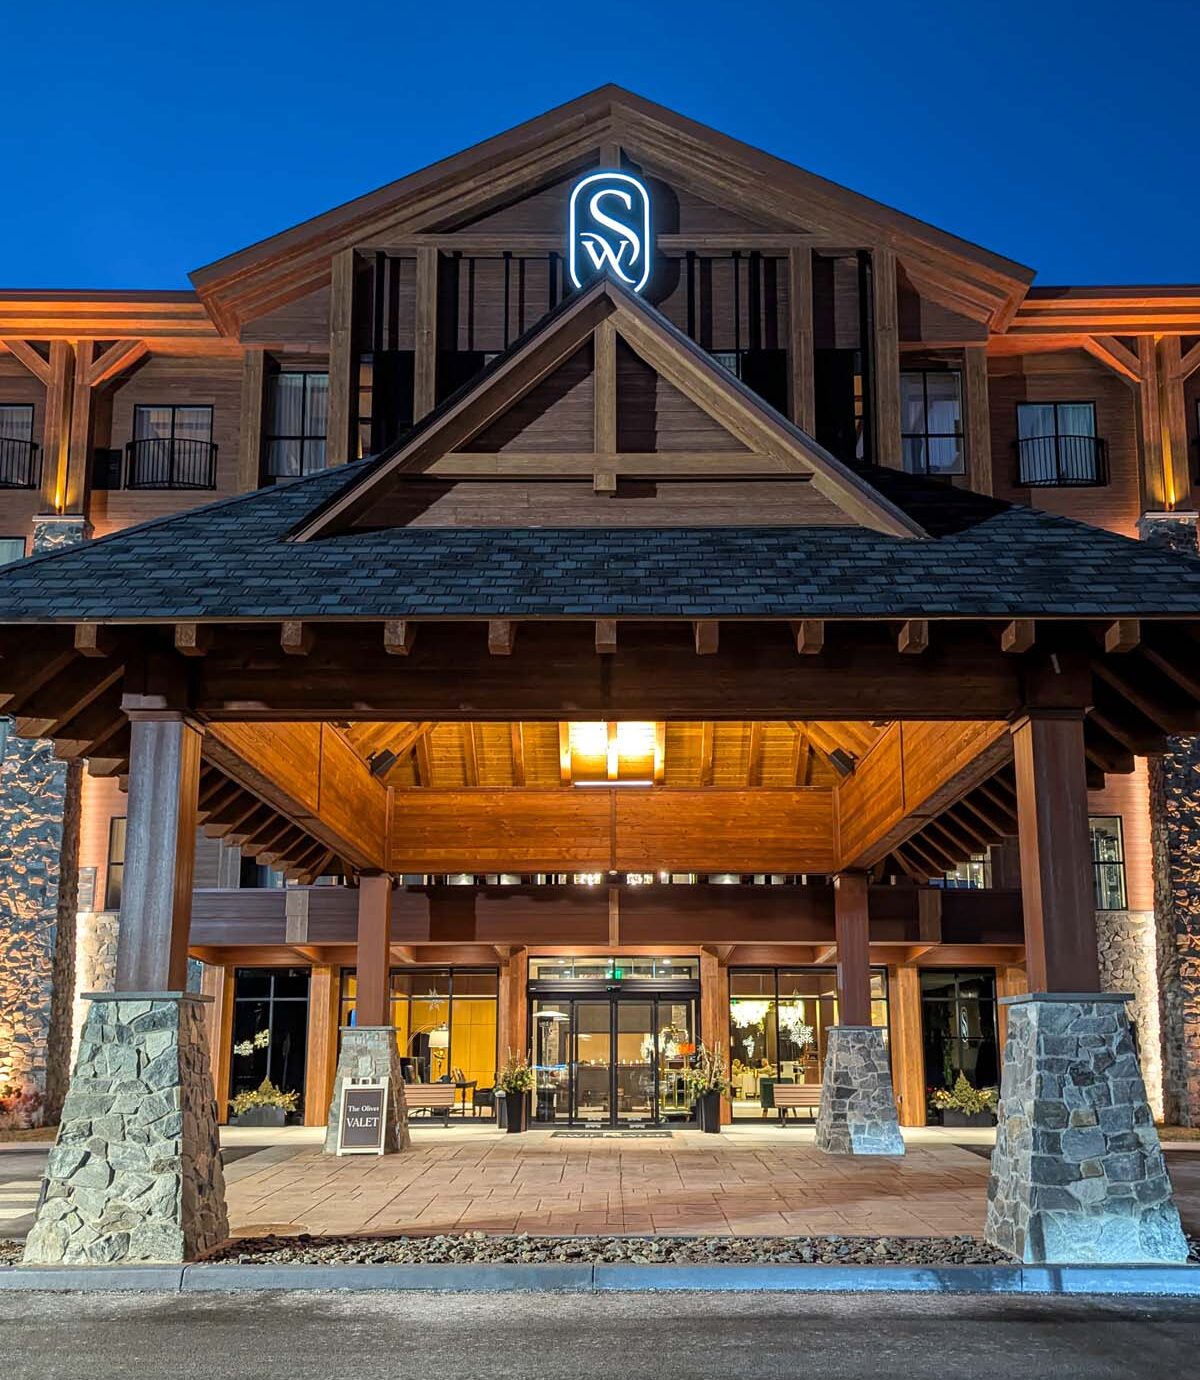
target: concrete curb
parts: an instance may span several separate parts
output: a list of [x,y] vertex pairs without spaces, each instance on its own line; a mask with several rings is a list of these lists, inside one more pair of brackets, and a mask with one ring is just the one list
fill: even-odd
[[291,1290],[308,1291],[574,1292],[588,1293],[678,1291],[1150,1296],[1200,1297],[1200,1267],[1190,1265],[1072,1266],[950,1266],[942,1267],[775,1264],[752,1265],[590,1264],[581,1263],[381,1265],[243,1265],[201,1264],[176,1266],[0,1267],[0,1291],[104,1292],[134,1290],[175,1293]]

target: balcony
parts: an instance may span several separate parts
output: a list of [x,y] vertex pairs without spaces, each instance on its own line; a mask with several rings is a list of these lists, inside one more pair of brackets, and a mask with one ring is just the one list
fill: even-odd
[[0,489],[35,489],[39,487],[41,478],[41,467],[39,445],[29,440],[5,437],[0,437]]
[[1105,485],[1109,482],[1106,443],[1093,435],[1059,435],[1022,438],[1015,443],[1018,464],[1015,482],[1018,487],[1092,487]]
[[126,467],[124,488],[131,490],[210,490],[216,487],[217,444],[210,441],[175,437],[134,440],[126,445]]

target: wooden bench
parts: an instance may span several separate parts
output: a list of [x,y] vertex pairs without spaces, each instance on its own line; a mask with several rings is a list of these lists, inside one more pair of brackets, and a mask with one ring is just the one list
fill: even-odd
[[772,1087],[773,1106],[778,1109],[780,1122],[785,1122],[789,1111],[795,1109],[808,1109],[813,1120],[820,1104],[821,1092],[821,1085],[817,1083],[792,1084],[777,1082]]
[[403,1087],[408,1110],[426,1109],[431,1117],[438,1111],[442,1114],[445,1125],[449,1126],[449,1119],[455,1103],[457,1090],[453,1083],[405,1083]]

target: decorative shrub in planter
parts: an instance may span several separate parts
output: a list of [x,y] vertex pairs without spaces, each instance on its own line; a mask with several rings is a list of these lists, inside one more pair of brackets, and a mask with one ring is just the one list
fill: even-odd
[[257,1089],[244,1091],[233,1098],[230,1102],[234,1123],[239,1126],[284,1127],[288,1115],[297,1111],[298,1092],[280,1090],[268,1079],[264,1079]]
[[686,1076],[689,1089],[694,1097],[699,1126],[702,1133],[719,1134],[721,1127],[721,1098],[728,1090],[729,1085],[726,1074],[723,1054],[718,1050],[711,1050],[701,1041],[696,1050],[692,1067],[687,1070]]
[[952,1090],[938,1089],[933,1094],[933,1104],[941,1113],[942,1125],[948,1127],[987,1127],[995,1124],[998,1095],[995,1089],[975,1089],[960,1071]]
[[514,1055],[510,1048],[504,1067],[497,1073],[495,1084],[497,1095],[503,1094],[505,1109],[506,1131],[510,1133],[521,1133],[527,1129],[529,1095],[535,1085],[534,1073],[527,1061],[522,1057]]

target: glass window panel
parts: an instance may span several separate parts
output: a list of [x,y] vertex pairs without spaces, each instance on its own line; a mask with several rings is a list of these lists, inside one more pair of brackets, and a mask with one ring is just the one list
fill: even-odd
[[1033,403],[1022,403],[1017,406],[1018,434],[1021,439],[1051,436],[1055,434],[1055,408],[1053,404]]
[[1057,428],[1060,435],[1069,436],[1095,436],[1095,409],[1092,403],[1059,403],[1057,407]]
[[[490,997],[456,997],[451,1001],[450,1030],[450,1053],[452,1072],[460,1072],[466,1082],[475,1082],[479,1088],[493,1087],[497,1061],[497,1001]],[[467,1093],[467,1100],[472,1101],[474,1089]]]
[[170,438],[172,431],[172,408],[140,405],[135,407],[134,422],[134,439]]
[[6,439],[28,441],[32,441],[33,419],[33,405],[0,404],[0,440]]
[[271,439],[266,444],[266,470],[268,475],[279,478],[296,477],[302,473],[303,453],[304,443],[298,439]]
[[25,539],[21,537],[7,538],[0,538],[0,566],[25,558]]
[[311,374],[307,376],[307,390],[305,425],[305,436],[312,438],[325,438],[327,431],[328,392],[328,374]]
[[272,970],[266,969],[239,968],[235,970],[235,998],[270,998]]
[[901,373],[901,428],[903,433],[920,433],[925,431],[925,410],[924,373]]
[[498,992],[498,974],[491,972],[478,973],[455,971],[453,975],[453,988],[455,997],[464,996],[496,996]]
[[927,467],[930,474],[951,474],[962,473],[964,466],[964,457],[962,441],[955,437],[947,437],[931,436],[926,443]]
[[296,999],[307,1000],[309,993],[309,970],[301,968],[274,969],[274,997],[277,1001],[283,999]]
[[730,969],[730,991],[732,996],[743,995],[747,996],[774,995],[775,987],[774,974],[772,970],[759,971],[755,970]]
[[182,439],[205,442],[211,441],[212,419],[212,409],[208,407],[179,407],[174,410],[175,437]]
[[[238,1053],[235,1049],[231,1057],[231,1095],[256,1088],[269,1076],[270,1056],[269,1044],[260,1044],[255,1037],[270,1036],[270,1003],[267,998],[249,999],[238,995],[234,1007],[232,1041],[234,1046],[249,1045],[248,1053]],[[240,982],[235,981],[235,994],[240,993]]]
[[956,991],[956,975],[952,972],[933,970],[921,970],[920,975],[920,984],[923,997],[938,997],[946,999],[953,999]]
[[926,443],[923,437],[906,437],[902,441],[904,469],[908,472],[914,474],[922,474],[927,472]]
[[962,411],[961,404],[960,375],[955,371],[930,371],[925,376],[926,400],[926,419],[925,430],[930,434],[953,434],[961,432]]
[[306,376],[302,373],[285,372],[274,375],[269,380],[268,389],[267,426],[269,435],[275,437],[301,437],[304,433],[305,387]]
[[324,439],[307,439],[302,442],[302,468],[304,475],[316,473],[326,468],[326,443]]

